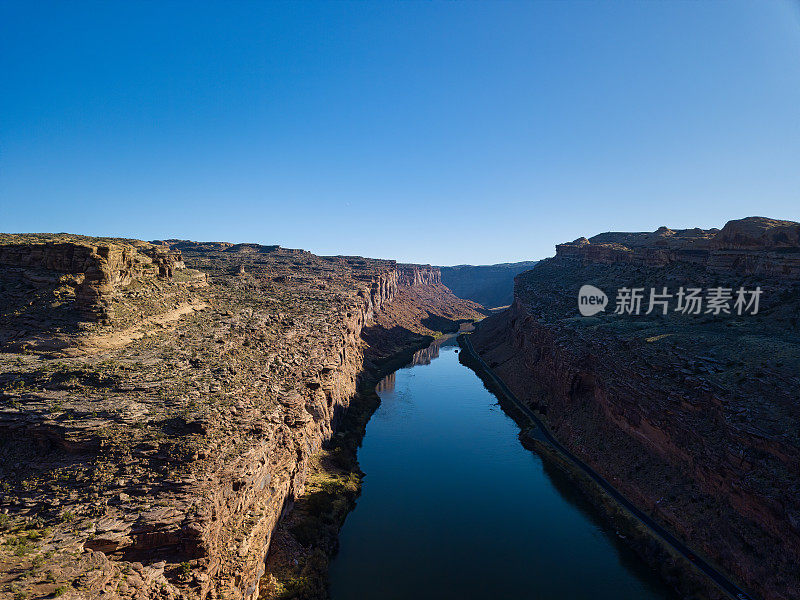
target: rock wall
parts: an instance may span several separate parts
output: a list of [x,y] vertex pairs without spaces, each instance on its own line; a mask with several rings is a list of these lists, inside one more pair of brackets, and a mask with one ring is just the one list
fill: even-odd
[[[678,244],[670,233],[666,244],[655,246],[665,234],[608,234],[559,246],[558,254],[517,277],[512,308],[481,323],[472,339],[476,349],[518,397],[540,412],[559,440],[616,486],[623,494],[701,553],[705,554],[763,599],[800,599],[800,578],[795,566],[800,560],[800,445],[797,389],[800,382],[800,288],[793,270],[784,268],[794,259],[797,225],[777,221],[777,233],[744,238],[730,233],[749,224],[749,219],[710,233],[691,229]],[[694,285],[763,286],[765,301],[758,316],[631,317],[602,313],[589,319],[577,316],[577,290],[587,282],[609,291],[622,286]],[[715,241],[713,245],[684,261],[686,237]]]
[[652,233],[608,233],[595,236],[590,240],[583,238],[556,246],[556,255],[561,258],[575,259],[584,263],[623,264],[651,267],[665,266],[674,263],[696,264],[714,271],[796,279],[800,278],[800,244],[798,240],[800,225],[789,221],[778,221],[761,217],[751,217],[727,223],[722,230],[712,229],[673,230],[663,227]]
[[115,290],[128,285],[136,278],[153,277],[172,278],[175,269],[185,268],[179,251],[171,250],[165,246],[156,246],[143,242],[130,243],[120,240],[114,242],[95,244],[79,239],[63,241],[58,237],[48,240],[25,238],[17,242],[0,244],[0,268],[19,270],[27,280],[44,285],[55,284],[63,274],[66,280],[74,289],[76,309],[89,321],[108,321],[114,316],[111,300]]
[[401,264],[397,266],[399,277],[398,284],[407,286],[432,285],[441,283],[441,273],[439,269],[428,265],[415,265]]
[[[383,329],[387,313],[402,321],[402,330],[386,331],[391,351],[427,338],[423,319],[436,326],[478,316],[471,304],[457,299],[438,283],[438,272],[428,267],[354,257],[318,257],[308,252],[254,244],[196,243],[177,241],[168,246],[87,238],[64,245],[36,245],[10,235],[0,247],[6,265],[0,273],[0,315],[5,333],[29,337],[30,328],[62,328],[62,321],[52,321],[52,305],[59,302],[59,290],[31,298],[28,287],[8,279],[8,272],[25,269],[57,272],[73,278],[88,271],[114,307],[110,326],[72,331],[58,348],[0,343],[0,510],[8,516],[0,520],[0,590],[17,569],[46,568],[51,576],[14,583],[17,593],[39,598],[60,590],[76,598],[256,598],[265,558],[276,524],[305,486],[309,459],[330,438],[365,372],[385,351],[365,344],[364,328]],[[161,269],[185,264],[189,273],[201,273],[204,285],[194,285],[195,276]],[[24,543],[26,552],[14,552],[16,542]]]
[[291,507],[294,498],[303,491],[307,474],[307,461],[333,433],[337,422],[356,391],[364,360],[360,336],[363,328],[393,295],[397,277],[396,271],[390,270],[379,275],[359,295],[363,300],[352,307],[345,318],[343,335],[331,340],[318,367],[311,366],[304,374],[302,385],[282,393],[280,399],[281,409],[267,427],[271,434],[233,465],[226,465],[198,526],[189,528],[197,537],[190,545],[197,546],[199,556],[210,557],[207,586],[201,586],[200,597],[222,593],[241,598],[258,598],[258,586],[272,534],[282,514]]

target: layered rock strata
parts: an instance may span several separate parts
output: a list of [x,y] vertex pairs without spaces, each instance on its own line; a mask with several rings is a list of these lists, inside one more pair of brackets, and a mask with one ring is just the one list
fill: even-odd
[[664,226],[652,233],[604,233],[588,239],[584,238],[556,246],[556,257],[578,259],[584,263],[625,264],[647,267],[662,267],[674,263],[699,265],[714,272],[784,278],[795,280],[800,278],[800,252],[799,247],[800,225],[791,221],[782,221],[761,217],[751,217],[727,223],[723,229],[704,230],[700,229],[672,230]]
[[[134,240],[105,240],[66,235],[54,236],[12,236],[3,233],[0,237],[0,272],[6,289],[17,280],[37,290],[52,288],[54,296],[60,300],[72,299],[72,307],[81,319],[90,322],[109,322],[114,313],[113,300],[115,293],[133,282],[156,278],[172,279],[175,270],[185,268],[180,252],[168,248]],[[9,300],[7,293],[3,299]]]
[[[60,335],[61,345],[18,342],[41,339],[48,328],[40,324],[33,333],[18,324],[17,280],[3,278],[2,324],[16,333],[4,342],[0,356],[0,512],[0,598],[54,594],[69,598],[256,598],[270,538],[281,515],[303,489],[308,461],[330,436],[354,393],[365,362],[362,331],[378,322],[398,297],[423,290],[439,276],[430,269],[356,257],[324,257],[276,246],[168,241],[166,245],[120,240],[73,239],[62,257],[56,244],[47,246],[48,262],[26,257],[13,235],[2,240],[14,249],[0,250],[0,256],[14,256],[12,269],[26,268],[25,261],[74,277],[95,265],[111,287],[108,298],[113,308],[87,328],[83,315],[72,315],[81,325]],[[454,320],[478,317],[475,306],[451,297],[441,311]],[[58,288],[49,288],[31,299],[29,315],[46,315]],[[437,316],[435,293],[431,292],[426,317]],[[423,335],[428,329],[409,318],[407,325]],[[189,276],[179,276],[178,265],[185,261]]]
[[[512,308],[481,323],[473,339],[475,347],[518,397],[540,412],[560,441],[613,484],[632,501],[763,599],[800,599],[800,475],[800,395],[800,283],[794,266],[800,253],[797,223],[754,218],[728,224],[720,231],[660,231],[650,234],[607,234],[558,246],[558,254],[517,277]],[[610,294],[622,286],[677,290],[681,286],[763,289],[759,314],[643,315],[615,315],[613,295],[608,310],[590,318],[578,315],[578,289],[590,283]]]
[[441,272],[439,268],[435,268],[428,265],[418,265],[400,264],[397,269],[399,274],[399,280],[401,284],[410,287],[424,285],[432,285],[441,284]]

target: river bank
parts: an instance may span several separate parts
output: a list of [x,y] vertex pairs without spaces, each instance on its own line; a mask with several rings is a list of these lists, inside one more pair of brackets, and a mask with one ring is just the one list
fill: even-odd
[[364,438],[367,424],[380,405],[380,398],[375,388],[383,379],[411,362],[415,354],[472,327],[470,323],[459,323],[458,330],[445,333],[438,337],[422,336],[412,340],[406,339],[407,347],[387,357],[370,362],[358,388],[332,438],[310,461],[305,491],[285,512],[278,525],[266,561],[266,567],[260,588],[260,600],[314,600],[328,598],[328,584],[329,562],[338,549],[338,534],[347,516],[353,509],[360,493],[364,474],[359,467],[357,452]]
[[686,598],[733,598],[744,600],[750,597],[706,559],[700,557],[629,502],[611,485],[561,445],[553,436],[546,424],[544,415],[537,415],[528,407],[521,403],[477,353],[467,336],[458,336],[459,344],[465,351],[461,357],[462,362],[474,371],[498,398],[508,414],[518,422],[523,430],[520,438],[523,444],[536,452],[565,474],[602,513],[604,518],[614,526],[621,539]]
[[331,564],[330,591],[332,600],[459,599],[511,598],[546,599],[568,597],[577,600],[671,600],[677,597],[610,529],[604,526],[590,505],[559,472],[548,468],[538,455],[524,448],[518,441],[519,428],[470,369],[460,363],[458,345],[452,340],[419,353],[413,362],[384,380],[378,389],[382,403],[369,424],[358,460],[366,475],[356,509],[349,516],[339,536],[339,550]]

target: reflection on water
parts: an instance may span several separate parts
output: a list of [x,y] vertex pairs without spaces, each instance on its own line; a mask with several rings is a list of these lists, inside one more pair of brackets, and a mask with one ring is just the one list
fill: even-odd
[[[409,368],[415,366],[430,365],[433,360],[439,357],[441,346],[452,346],[457,344],[457,336],[461,333],[473,331],[475,326],[471,323],[461,323],[458,332],[444,335],[433,341],[428,347],[421,349],[414,353],[409,363],[402,368]],[[393,392],[395,388],[396,372],[393,372],[379,381],[375,389],[378,394],[385,392]]]
[[457,336],[462,333],[474,331],[475,328],[473,323],[461,323],[457,332],[443,335],[436,339],[427,347],[415,352],[411,360],[404,368],[422,365],[429,365],[435,359],[439,357],[440,349],[443,346],[452,346],[457,345]]
[[395,383],[396,375],[394,371],[392,373],[383,378],[376,386],[375,390],[379,395],[383,392],[393,392],[395,387]]
[[415,352],[408,366],[429,365],[432,360],[439,357],[439,349],[440,345],[435,343],[424,349]]
[[383,379],[377,388],[382,402],[369,424],[358,458],[365,477],[361,496],[341,531],[339,552],[330,566],[331,596],[332,600],[443,600],[527,599],[544,600],[664,600],[675,597],[629,548],[625,547],[562,473],[548,471],[537,454],[524,449],[518,440],[519,426],[499,408],[497,400],[470,369],[460,363],[453,335],[416,354],[410,365]]

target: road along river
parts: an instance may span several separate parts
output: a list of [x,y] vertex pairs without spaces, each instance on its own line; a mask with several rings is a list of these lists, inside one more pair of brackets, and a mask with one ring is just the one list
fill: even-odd
[[368,424],[358,461],[366,475],[359,501],[340,533],[340,550],[330,566],[331,595],[333,600],[453,599],[630,600],[672,599],[678,597],[602,521],[599,515],[561,471],[548,467],[535,453],[523,448],[518,437],[519,427],[502,409],[474,372],[459,362],[456,338],[450,338],[417,353],[410,365],[388,376],[377,386],[382,403]]

